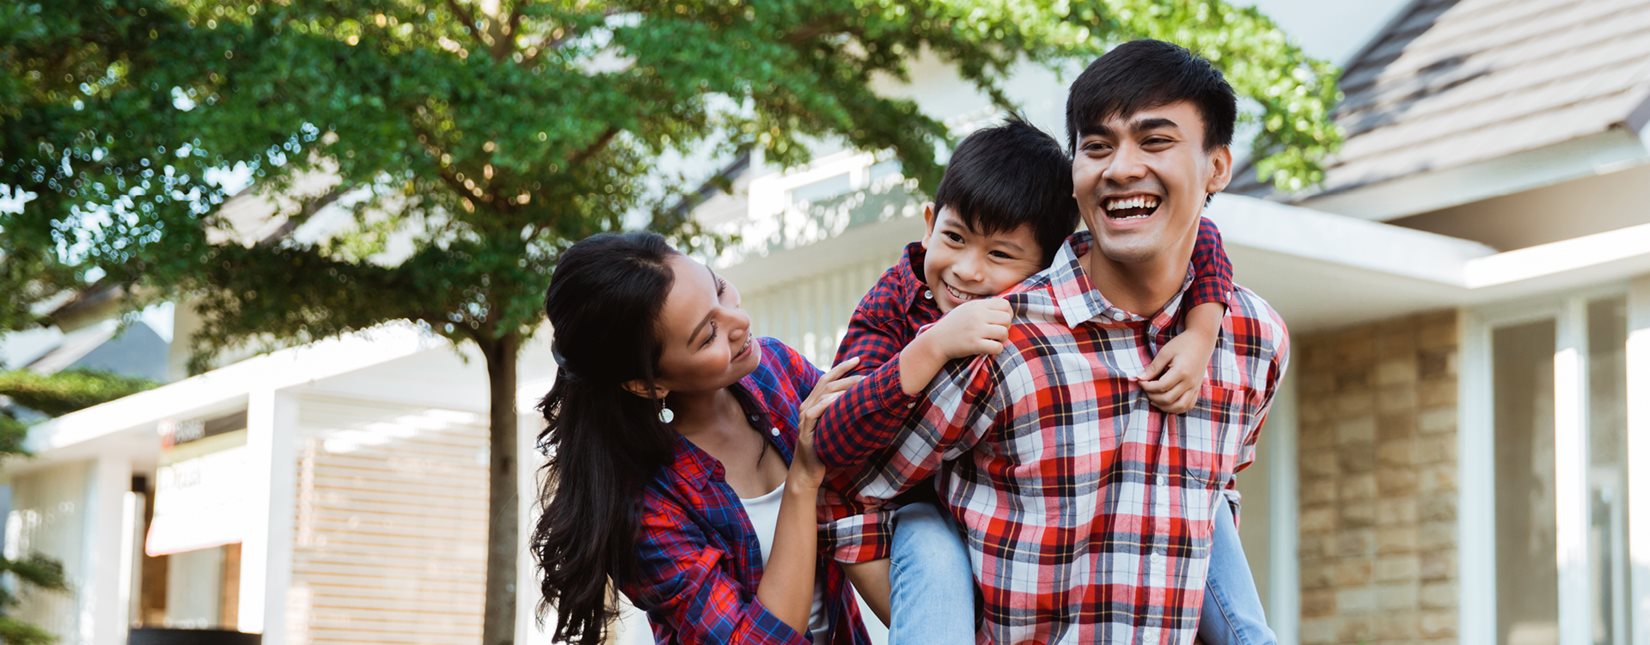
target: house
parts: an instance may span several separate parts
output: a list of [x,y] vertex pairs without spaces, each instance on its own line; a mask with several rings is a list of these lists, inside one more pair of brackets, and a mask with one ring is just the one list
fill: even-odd
[[[1650,643],[1650,209],[1650,0],[1384,0],[1328,12],[1312,2],[1272,0],[1257,3],[1314,52],[1343,62],[1345,100],[1334,116],[1347,135],[1322,184],[1304,194],[1279,194],[1247,174],[1211,205],[1242,283],[1268,299],[1290,323],[1295,353],[1254,466],[1241,475],[1244,543],[1271,621],[1284,643]],[[52,421],[35,434],[39,459],[7,467],[14,495],[6,545],[42,546],[66,563],[78,592],[24,613],[48,618],[69,643],[118,643],[132,618],[160,608],[162,620],[233,625],[279,642],[396,640],[390,624],[461,643],[479,633],[478,536],[403,495],[440,476],[452,513],[475,501],[473,465],[453,456],[474,455],[480,363],[416,329],[392,327],[254,358]],[[920,205],[890,159],[822,144],[812,164],[782,171],[754,161],[729,194],[704,202],[695,213],[708,228],[742,232],[743,243],[716,262],[739,288],[761,334],[778,336],[821,364],[830,360],[855,301],[921,228]],[[888,85],[963,132],[1000,116],[942,64],[918,58],[909,85]],[[1027,66],[1006,87],[1033,122],[1058,133],[1067,77]],[[194,503],[243,514],[247,521],[166,528],[162,469],[194,473]],[[551,377],[541,356],[525,358],[519,401],[528,401]],[[613,640],[646,642],[646,629],[632,613]],[[199,476],[245,500],[244,509],[202,493]],[[140,534],[171,550],[163,567],[139,545]],[[174,575],[209,591],[192,595],[153,581]],[[527,641],[533,594],[522,594],[520,635]],[[397,594],[370,603],[350,588],[376,594],[389,585]],[[439,537],[409,537],[415,527],[439,528]],[[431,562],[432,540],[453,558]],[[538,427],[523,417],[524,439]]]
[[[29,593],[16,613],[56,633],[64,644],[113,645],[126,642],[129,626],[227,629],[261,634],[265,643],[350,642],[475,643],[481,636],[482,590],[485,577],[488,483],[488,399],[485,360],[473,347],[461,346],[410,324],[386,326],[264,354],[234,352],[207,373],[187,377],[188,335],[200,322],[186,302],[158,321],[176,340],[169,343],[143,322],[119,334],[108,318],[120,295],[96,289],[54,311],[59,330],[27,339],[39,357],[26,361],[31,368],[83,365],[134,371],[171,383],[35,425],[26,444],[33,458],[9,461],[1,475],[11,494],[4,541],[9,556],[38,551],[60,561],[72,588],[68,594]],[[542,342],[522,352],[518,393],[522,491],[536,490],[533,440],[541,425],[531,406],[549,386],[551,360]],[[231,217],[245,220],[247,235],[263,237],[275,206],[269,197],[250,190],[225,205]],[[534,596],[522,593],[517,612],[521,642],[536,634]],[[530,558],[521,558],[521,580],[531,580]],[[318,212],[310,224],[349,212]],[[523,550],[529,504],[522,504]],[[306,179],[296,189],[326,189]]]

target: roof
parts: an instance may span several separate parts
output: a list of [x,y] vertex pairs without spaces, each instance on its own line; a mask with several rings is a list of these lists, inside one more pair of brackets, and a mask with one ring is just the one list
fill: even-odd
[[1459,167],[1572,141],[1613,128],[1642,129],[1650,118],[1650,0],[1418,0],[1350,63],[1339,81],[1345,98],[1333,113],[1345,136],[1344,146],[1325,163],[1326,181],[1312,192],[1280,197],[1248,171],[1232,188],[1234,192],[1296,201],[1333,194],[1437,170]]
[[140,321],[124,326],[118,321],[110,319],[66,333],[58,345],[27,364],[27,369],[42,374],[52,374],[73,368],[93,369],[158,381],[166,380],[167,372],[168,342],[145,322]]

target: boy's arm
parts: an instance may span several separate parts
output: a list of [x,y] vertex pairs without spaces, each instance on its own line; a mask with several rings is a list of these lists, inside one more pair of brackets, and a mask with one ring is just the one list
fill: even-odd
[[[815,435],[815,450],[826,467],[839,468],[856,466],[892,443],[895,433],[904,426],[919,402],[919,396],[949,360],[980,354],[1000,353],[1012,312],[1007,302],[998,297],[962,304],[913,339],[902,338],[895,331],[900,325],[878,322],[874,317],[857,311],[839,354],[839,362],[858,355],[863,368],[883,359],[862,381],[851,388],[821,416]],[[888,348],[909,339],[909,343],[890,358]]]
[[1195,405],[1209,361],[1218,339],[1226,312],[1228,299],[1234,289],[1231,264],[1225,252],[1218,228],[1207,218],[1201,218],[1192,258],[1194,279],[1185,299],[1187,310],[1185,330],[1162,347],[1140,378],[1142,388],[1153,405],[1170,414],[1186,413]]
[[837,357],[838,363],[851,357],[859,357],[860,364],[856,372],[865,375],[864,379],[847,390],[839,400],[828,408],[817,422],[814,439],[815,451],[822,463],[830,468],[842,468],[859,464],[891,441],[893,435],[905,422],[919,397],[904,391],[902,385],[900,352],[907,342],[895,325],[867,313],[864,308],[859,308],[851,319]]
[[[995,356],[980,356],[968,361],[954,361],[931,384],[918,408],[922,413],[913,423],[898,430],[884,460],[873,463],[852,477],[852,484],[839,491],[872,509],[879,509],[901,494],[926,480],[946,461],[956,459],[973,448],[1009,411],[1009,394],[1003,389],[1001,369]],[[872,513],[835,520],[822,529],[831,533],[825,540],[837,561],[867,561],[888,556],[888,526]]]
[[1193,308],[1206,303],[1219,303],[1224,310],[1234,289],[1232,266],[1223,246],[1223,241],[1217,226],[1206,217],[1202,217],[1199,223],[1198,233],[1191,260],[1194,276],[1194,280],[1186,297],[1187,306]]

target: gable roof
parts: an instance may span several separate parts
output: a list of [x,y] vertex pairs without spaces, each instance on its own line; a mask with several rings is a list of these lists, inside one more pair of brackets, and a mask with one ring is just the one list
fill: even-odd
[[1339,81],[1345,97],[1333,114],[1346,139],[1341,149],[1325,162],[1326,178],[1321,186],[1299,195],[1280,195],[1248,171],[1231,188],[1235,192],[1296,202],[1433,171],[1454,168],[1563,143],[1615,128],[1643,129],[1650,116],[1650,0],[1418,0],[1349,64]]

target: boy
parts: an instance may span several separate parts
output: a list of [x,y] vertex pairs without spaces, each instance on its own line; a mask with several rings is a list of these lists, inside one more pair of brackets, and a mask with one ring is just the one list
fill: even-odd
[[[924,211],[926,230],[923,240],[907,245],[904,257],[883,275],[857,308],[835,360],[859,357],[865,379],[826,412],[816,428],[815,444],[821,460],[833,469],[827,489],[850,490],[862,464],[886,460],[885,451],[928,385],[950,359],[1001,352],[1011,314],[1007,300],[993,297],[1045,268],[1078,222],[1069,160],[1056,140],[1017,118],[970,135],[955,151],[934,200]],[[890,623],[891,642],[966,642],[974,639],[974,583],[966,550],[956,529],[934,506],[931,486],[901,497],[896,510],[867,510],[838,494],[826,493],[824,507],[827,520],[861,515],[881,539],[835,553],[877,613]],[[1192,409],[1225,314],[1225,297],[1232,287],[1231,270],[1213,223],[1202,219],[1193,258],[1196,275],[1190,294],[1185,332],[1164,346],[1136,381],[1153,405],[1173,415]],[[1218,557],[1243,558],[1241,550]],[[1139,208],[1156,206],[1142,198]]]

